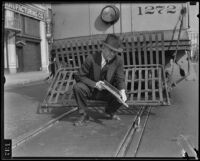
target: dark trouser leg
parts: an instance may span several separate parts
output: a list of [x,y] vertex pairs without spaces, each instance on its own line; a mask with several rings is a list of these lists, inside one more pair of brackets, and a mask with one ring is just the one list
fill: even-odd
[[113,100],[109,102],[107,107],[105,109],[105,113],[112,114],[113,114],[119,109],[122,104],[116,99],[113,99]]
[[77,103],[79,108],[79,113],[84,114],[88,113],[87,112],[87,99],[91,96],[91,92],[88,86],[83,83],[79,82],[75,84],[73,88],[73,90],[75,97]]
[[95,97],[97,100],[102,100],[108,102],[108,106],[105,107],[105,113],[112,114],[113,114],[119,109],[122,104],[111,94],[107,91],[103,90],[104,91],[98,91]]

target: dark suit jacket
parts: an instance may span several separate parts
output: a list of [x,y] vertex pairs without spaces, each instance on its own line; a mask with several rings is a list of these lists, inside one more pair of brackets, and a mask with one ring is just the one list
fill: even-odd
[[[77,82],[81,81],[82,82],[91,88],[94,88],[96,84],[100,79],[101,65],[102,57],[100,52],[97,52],[93,54],[89,54],[85,61],[82,65],[80,69],[75,78]],[[108,69],[106,77],[106,81],[113,85],[120,90],[123,89],[125,89],[124,77],[123,64],[122,58],[120,56],[116,55],[116,56],[112,61],[107,64]]]

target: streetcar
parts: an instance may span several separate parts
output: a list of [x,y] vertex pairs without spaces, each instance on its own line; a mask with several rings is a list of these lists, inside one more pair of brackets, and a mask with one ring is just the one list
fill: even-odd
[[[14,144],[15,148],[27,140],[34,139],[24,146],[29,148],[22,147],[22,151],[28,151],[34,156],[44,156],[91,157],[137,157],[146,128],[147,132],[147,141],[152,142],[153,147],[148,144],[144,144],[148,149],[148,153],[157,154],[157,150],[161,149],[163,157],[167,155],[162,149],[167,149],[176,157],[178,149],[173,149],[173,145],[177,146],[174,139],[184,151],[184,156],[193,154],[197,160],[197,150],[190,145],[188,139],[183,134],[176,138],[163,137],[163,142],[157,136],[161,130],[151,124],[148,128],[147,124],[149,117],[153,118],[150,122],[157,123],[158,128],[162,126],[163,133],[169,129],[170,136],[174,136],[176,132],[171,133],[169,126],[175,129],[180,123],[177,117],[170,116],[174,111],[177,112],[175,108],[166,108],[164,107],[172,105],[170,93],[172,88],[175,87],[190,74],[191,42],[189,32],[190,25],[189,14],[189,2],[180,3],[175,3],[84,3],[53,3],[51,12],[49,10],[47,25],[47,37],[49,41],[50,49],[50,56],[54,63],[56,71],[47,91],[43,101],[40,106],[38,112],[51,112],[51,109],[62,107],[69,109],[37,130],[27,137]],[[104,118],[94,116],[91,125],[78,128],[73,127],[71,123],[78,108],[73,95],[73,85],[76,83],[73,76],[81,66],[88,55],[100,50],[103,41],[108,33],[113,33],[120,36],[124,47],[123,53],[117,53],[123,58],[125,81],[128,99],[125,105],[116,112],[123,115],[123,122],[112,121],[114,120],[109,121]],[[94,111],[101,115],[104,111],[105,102],[88,100],[88,108],[90,112]],[[161,105],[161,111],[165,111],[166,115],[156,115],[156,111]],[[178,76],[174,75],[175,67],[178,69]],[[153,140],[160,143],[156,149]],[[185,146],[190,150],[190,154],[186,153]],[[149,131],[154,131],[151,140]],[[20,155],[20,150],[15,153]],[[70,120],[70,124],[65,122]],[[43,134],[38,134],[43,131]],[[155,152],[151,151],[154,148]]]
[[[67,4],[53,3],[51,12],[49,12],[49,20],[47,25],[47,29],[50,47],[50,56],[55,58],[55,67],[57,70],[57,75],[55,74],[54,80],[50,86],[43,104],[47,107],[54,105],[57,106],[59,101],[67,103],[71,101],[72,96],[63,93],[71,91],[74,81],[62,82],[63,77],[72,79],[75,70],[79,68],[84,61],[88,54],[92,54],[101,48],[101,41],[105,39],[106,34],[113,33],[120,36],[123,43],[124,49],[122,53],[118,54],[122,56],[124,62],[125,76],[125,83],[132,103],[141,104],[141,100],[146,105],[153,102],[157,105],[170,105],[170,95],[171,89],[184,79],[190,74],[191,42],[189,35],[190,19],[189,2],[185,3],[112,3],[108,4],[104,3],[95,3]],[[139,77],[145,80],[140,82],[135,82],[133,78]],[[175,75],[175,68],[178,68]],[[132,68],[136,69],[132,73]],[[56,91],[52,89],[61,89]],[[156,101],[157,95],[159,100]],[[140,77],[138,73],[142,73]],[[147,91],[150,90],[150,95]],[[151,81],[155,79],[152,84]]]

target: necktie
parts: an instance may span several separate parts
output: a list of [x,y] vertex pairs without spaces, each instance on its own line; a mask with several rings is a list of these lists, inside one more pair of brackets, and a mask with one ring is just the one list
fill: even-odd
[[106,61],[105,60],[102,64],[101,69],[106,65]]

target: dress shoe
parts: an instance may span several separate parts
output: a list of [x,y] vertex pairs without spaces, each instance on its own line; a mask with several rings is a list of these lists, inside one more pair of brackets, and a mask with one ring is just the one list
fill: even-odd
[[105,113],[106,117],[111,120],[121,120],[119,116],[115,114],[111,114]]
[[81,115],[79,119],[78,120],[74,122],[74,126],[80,126],[84,125],[88,120],[89,122],[89,116],[87,115]]
[[112,115],[112,119],[115,120],[121,120],[121,118],[117,115]]

